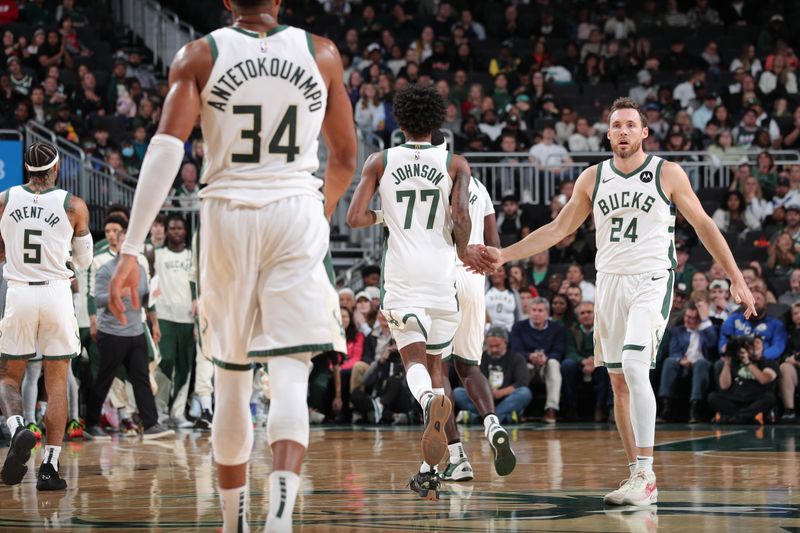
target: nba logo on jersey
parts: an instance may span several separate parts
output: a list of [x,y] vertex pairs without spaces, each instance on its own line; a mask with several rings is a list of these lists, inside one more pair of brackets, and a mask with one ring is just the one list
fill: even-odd
[[421,155],[419,151],[415,151],[414,155],[415,159],[416,160],[420,160]]
[[260,52],[266,54],[268,50],[268,46],[267,41],[266,39],[262,39],[261,41],[260,39]]

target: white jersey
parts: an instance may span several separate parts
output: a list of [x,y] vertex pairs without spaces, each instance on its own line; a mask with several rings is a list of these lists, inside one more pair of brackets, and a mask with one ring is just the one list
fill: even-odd
[[[484,217],[490,215],[495,215],[494,205],[492,199],[483,183],[472,177],[470,181],[469,189],[468,193],[469,197],[469,213],[471,221],[471,231],[469,239],[469,244],[484,244]],[[457,257],[457,265],[462,266],[463,262]]]
[[166,247],[155,250],[154,270],[159,279],[160,294],[155,305],[158,318],[178,323],[189,324],[193,323],[192,310],[192,297],[190,283],[192,281],[193,265],[192,251],[186,248],[180,252],[173,252]]
[[74,230],[67,215],[68,191],[55,188],[39,193],[32,192],[25,186],[14,186],[6,191],[4,212],[0,224],[0,230],[5,246],[7,262],[5,272],[5,279],[23,282],[36,282],[60,280],[69,280],[74,273],[67,267]]
[[513,291],[509,290],[500,290],[492,286],[486,293],[485,298],[486,311],[489,315],[492,326],[499,326],[504,328],[509,332],[519,317],[519,307],[517,298]]
[[675,209],[661,188],[660,174],[664,159],[649,154],[644,163],[634,172],[624,174],[615,168],[612,159],[599,163],[592,200],[597,242],[596,267],[598,272],[622,275],[632,275],[672,269],[677,265],[675,257],[674,240]]
[[451,154],[428,143],[408,143],[383,151],[384,171],[379,184],[379,190],[385,225],[385,235],[382,270],[382,309],[411,307],[457,311],[458,307],[455,286],[456,253],[452,233],[453,227],[450,206],[450,198],[453,182],[448,170]]
[[205,37],[211,49],[213,65],[208,81],[201,93],[201,123],[206,149],[205,163],[200,182],[208,185],[200,193],[201,198],[213,198],[231,200],[243,206],[261,207],[271,202],[297,195],[313,195],[322,199],[322,180],[313,175],[318,169],[318,140],[327,104],[327,87],[315,59],[315,52],[310,34],[297,28],[281,25],[263,34],[232,27],[218,29]]

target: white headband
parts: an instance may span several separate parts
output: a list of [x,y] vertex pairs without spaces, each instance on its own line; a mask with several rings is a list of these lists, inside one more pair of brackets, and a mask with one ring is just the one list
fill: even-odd
[[55,166],[59,161],[59,156],[57,152],[55,159],[50,163],[46,165],[38,167],[33,167],[26,163],[25,164],[26,169],[31,172],[38,172],[48,170]]

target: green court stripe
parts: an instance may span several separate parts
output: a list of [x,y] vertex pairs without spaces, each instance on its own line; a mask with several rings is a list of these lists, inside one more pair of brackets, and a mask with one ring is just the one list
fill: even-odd
[[451,354],[442,358],[443,361],[448,361],[452,359],[453,360],[460,363],[473,366],[478,366],[481,362],[467,359],[457,355]]
[[253,369],[252,364],[240,364],[228,363],[220,360],[216,358],[212,358],[213,364],[218,367],[226,370],[239,371],[247,371]]
[[312,58],[316,59],[316,52],[311,33],[310,33],[306,31],[306,37],[309,50],[310,54],[311,54]]
[[624,351],[628,350],[639,351],[639,352],[644,351],[645,347],[645,346],[641,345],[629,344],[624,344],[622,350]]
[[312,344],[292,346],[278,349],[249,351],[247,355],[249,357],[277,356],[286,355],[290,355],[299,353],[310,352],[314,353],[319,352],[333,351],[334,348],[332,343],[326,343],[324,344]]
[[661,169],[665,160],[661,159],[658,163],[655,172],[655,182],[658,193],[667,205],[670,205],[671,203],[669,199],[665,194],[662,188],[661,183]]
[[592,205],[594,205],[595,201],[599,188],[601,176],[601,171],[603,163],[604,162],[600,162],[597,166],[596,179],[592,195]]
[[662,305],[661,313],[663,318],[666,320],[668,318],[671,304],[673,287],[674,271],[670,269],[667,284],[667,288]]
[[408,319],[412,317],[416,320],[421,331],[427,341],[428,335],[426,330],[419,319],[415,314],[411,313],[405,315],[402,319],[403,324],[406,324]]
[[15,355],[4,353],[0,353],[0,359],[17,360],[25,360],[30,359],[36,356],[36,353],[25,354],[19,355]]
[[212,63],[212,67],[216,61],[218,57],[218,48],[216,42],[214,38],[211,34],[206,34],[205,39],[209,46],[211,55]]

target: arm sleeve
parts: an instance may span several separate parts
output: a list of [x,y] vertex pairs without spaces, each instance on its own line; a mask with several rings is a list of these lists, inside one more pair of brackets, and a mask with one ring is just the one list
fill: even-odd
[[72,247],[73,251],[72,255],[74,265],[80,268],[86,268],[91,264],[93,257],[93,242],[91,233],[80,237],[74,236],[72,240]]

